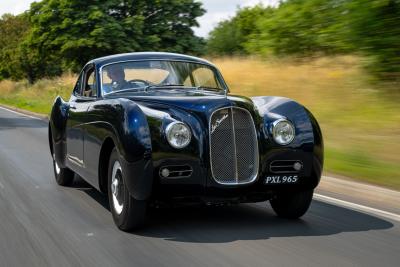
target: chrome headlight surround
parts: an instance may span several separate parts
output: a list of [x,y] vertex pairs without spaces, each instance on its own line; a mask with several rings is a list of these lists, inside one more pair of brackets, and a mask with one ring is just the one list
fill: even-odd
[[272,123],[272,135],[275,142],[280,145],[287,145],[291,143],[294,139],[295,135],[295,128],[291,122],[289,120],[285,119],[278,119]]
[[166,128],[166,138],[169,144],[173,147],[177,149],[181,149],[185,147],[190,143],[191,139],[191,131],[189,127],[185,123],[174,121],[176,122],[171,122]]

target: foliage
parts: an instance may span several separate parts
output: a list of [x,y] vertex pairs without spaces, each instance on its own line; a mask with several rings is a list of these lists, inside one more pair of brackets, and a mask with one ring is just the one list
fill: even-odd
[[256,25],[257,21],[255,18],[265,17],[266,18],[270,17],[273,10],[272,8],[265,8],[260,5],[258,5],[252,8],[247,8],[239,9],[235,17],[229,20],[222,21],[218,25],[210,34],[207,45],[209,54],[223,55],[226,54],[244,54],[248,51],[245,48],[246,43],[251,36],[260,33]]
[[22,69],[22,63],[19,59],[21,54],[18,48],[20,43],[25,37],[29,29],[29,23],[25,14],[14,16],[10,14],[4,14],[0,19],[0,63],[0,80],[6,78],[10,78],[14,80],[20,79],[24,77],[24,73]]
[[334,5],[338,1],[328,0],[293,0],[282,3],[280,7],[269,17],[259,17],[256,24],[256,29],[247,42],[246,46],[248,51],[260,54],[264,54],[285,55],[289,54],[302,55],[309,55],[317,52],[328,54],[349,50],[351,46],[345,42],[346,38],[346,32],[342,31],[344,22],[341,13],[344,11],[342,6]]
[[[239,9],[234,17],[219,24],[210,34],[207,46],[208,50],[211,54],[227,55],[244,54],[267,56],[293,56],[300,57],[318,55],[326,55],[350,53],[362,53],[370,57],[368,68],[374,74],[380,78],[393,80],[400,79],[400,0],[288,0],[283,2],[276,8],[259,6],[252,8]],[[243,25],[248,25],[245,31]]]
[[[131,1],[119,0],[102,1],[98,0],[44,0],[32,3],[27,15],[30,28],[29,32],[16,31],[19,38],[11,47],[11,53],[18,55],[19,65],[18,72],[24,75],[31,82],[42,77],[59,75],[63,72],[71,70],[77,72],[90,59],[116,53],[153,50],[200,54],[203,49],[204,41],[200,38],[195,36],[191,28],[198,25],[196,19],[205,12],[200,3],[193,0],[135,0]],[[0,23],[0,31],[7,30],[6,37],[14,34]],[[11,72],[4,72],[3,78],[11,77]],[[3,54],[3,47],[0,46],[0,50]]]
[[356,1],[351,1],[348,6],[349,10],[353,15],[351,17],[351,23],[354,29],[354,35],[351,40],[353,42],[358,42],[360,50],[371,57],[371,62],[368,68],[380,78],[400,81],[400,0],[358,0]]
[[362,54],[369,57],[367,69],[380,79],[398,82],[400,77],[400,0],[284,0],[276,7],[257,6],[238,9],[235,16],[218,24],[210,34],[206,47],[203,39],[195,36],[191,27],[198,26],[196,19],[205,12],[198,0],[111,0],[107,1],[95,0],[44,0],[33,3],[26,13],[16,16],[5,14],[0,19],[0,59],[2,63],[0,67],[0,79],[10,78],[15,80],[26,78],[31,82],[44,77],[56,76],[66,71],[77,71],[90,59],[111,54],[138,51],[165,51],[183,53],[201,54],[205,52],[214,55],[246,55],[311,57],[316,55],[353,54]]

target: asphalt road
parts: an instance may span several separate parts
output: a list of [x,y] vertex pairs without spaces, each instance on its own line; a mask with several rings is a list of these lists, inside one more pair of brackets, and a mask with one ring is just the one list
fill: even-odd
[[300,221],[289,221],[275,217],[268,203],[249,204],[231,207],[159,209],[150,211],[147,228],[135,233],[123,233],[114,226],[106,198],[80,179],[70,188],[59,187],[54,180],[47,140],[47,124],[43,121],[26,117],[0,109],[0,266],[398,266],[400,259],[400,221],[315,200],[309,211]]

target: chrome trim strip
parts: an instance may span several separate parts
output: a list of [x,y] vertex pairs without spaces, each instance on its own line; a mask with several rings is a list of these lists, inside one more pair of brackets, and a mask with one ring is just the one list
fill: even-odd
[[[210,168],[211,174],[215,182],[222,185],[243,185],[252,183],[256,181],[258,177],[259,167],[260,163],[258,141],[259,143],[257,132],[255,126],[254,120],[251,114],[247,109],[239,107],[233,106],[229,106],[225,107],[219,108],[213,111],[209,118],[209,148]],[[232,115],[232,119],[233,117],[233,108],[240,109],[246,112],[247,112],[251,119],[253,125],[253,129],[255,136],[256,141],[255,144],[255,152],[256,162],[255,160],[256,167],[254,173],[255,173],[253,177],[248,181],[239,183],[238,181],[237,168],[237,162],[236,165],[236,171],[235,169],[236,176],[235,178],[236,182],[230,183],[225,183],[217,181],[212,170],[212,165],[211,144],[211,120],[214,114],[215,113],[221,110],[226,109],[231,109]],[[236,142],[235,145],[235,152],[236,150]],[[232,127],[233,132],[234,131],[234,127]]]
[[237,154],[236,143],[236,138],[235,127],[233,111],[233,107],[230,108],[231,112],[232,131],[233,137],[234,150],[235,160],[234,159],[235,176],[236,184],[238,184],[238,179],[239,181],[238,174]]
[[[269,171],[272,173],[278,173],[276,174],[283,173],[300,173],[303,169],[304,165],[302,161],[300,160],[273,160],[269,165]],[[294,163],[296,163],[296,162],[301,164],[302,166],[302,168],[298,171],[294,170],[288,171],[273,171],[272,168],[278,168],[289,167],[293,167]],[[271,166],[276,162],[292,162],[292,164],[288,165],[279,165]]]
[[68,154],[67,153],[67,158],[70,162],[75,164],[76,165],[81,166],[79,167],[84,167],[85,165],[84,166],[84,161],[80,159],[77,157],[72,156]]
[[[159,177],[163,179],[173,179],[186,178],[191,176],[193,172],[193,168],[189,165],[185,164],[186,165],[166,165],[159,168]],[[188,167],[188,169],[187,170],[179,171],[170,171],[170,173],[188,172],[190,172],[190,174],[185,176],[168,177],[164,177],[161,175],[161,171],[163,168],[167,168],[168,167]]]

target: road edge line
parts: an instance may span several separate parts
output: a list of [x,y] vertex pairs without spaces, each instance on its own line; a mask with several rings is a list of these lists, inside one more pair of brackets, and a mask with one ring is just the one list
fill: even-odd
[[23,110],[18,108],[6,106],[2,104],[0,104],[0,109],[2,109],[18,115],[23,116],[37,120],[48,121],[48,116],[28,111]]
[[363,212],[371,213],[375,215],[377,215],[397,221],[400,221],[400,215],[393,213],[374,208],[362,205],[347,201],[327,196],[315,193],[314,195],[314,199],[331,204],[335,204],[344,207]]

